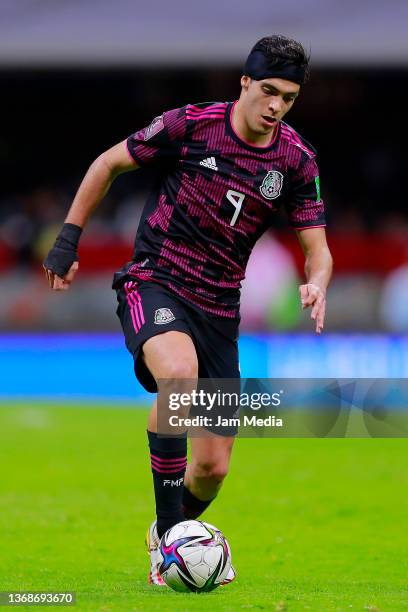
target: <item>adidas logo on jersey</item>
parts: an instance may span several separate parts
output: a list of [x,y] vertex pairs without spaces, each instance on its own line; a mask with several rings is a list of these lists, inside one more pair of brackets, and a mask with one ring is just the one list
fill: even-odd
[[200,160],[200,165],[206,167],[215,171],[218,171],[218,167],[217,167],[215,158],[213,157],[209,157],[205,159],[201,161]]

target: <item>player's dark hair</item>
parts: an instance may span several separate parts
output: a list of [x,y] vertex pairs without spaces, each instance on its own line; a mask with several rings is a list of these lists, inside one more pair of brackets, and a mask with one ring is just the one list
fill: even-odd
[[259,50],[266,56],[269,65],[277,64],[283,61],[292,63],[297,67],[303,69],[304,73],[304,82],[308,81],[310,74],[310,70],[309,66],[310,58],[310,54],[307,54],[302,44],[294,40],[279,34],[275,34],[261,39],[254,45],[253,50]]

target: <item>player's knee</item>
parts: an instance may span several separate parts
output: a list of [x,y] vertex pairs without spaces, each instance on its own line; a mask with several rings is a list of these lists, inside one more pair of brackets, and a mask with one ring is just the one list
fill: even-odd
[[168,360],[162,364],[162,377],[170,379],[196,379],[198,375],[198,365],[197,361],[191,358],[174,358]]
[[211,480],[216,483],[220,483],[224,480],[228,473],[228,465],[222,461],[218,461],[207,460],[201,461],[195,463],[193,467],[194,469],[194,475],[198,478],[203,478]]

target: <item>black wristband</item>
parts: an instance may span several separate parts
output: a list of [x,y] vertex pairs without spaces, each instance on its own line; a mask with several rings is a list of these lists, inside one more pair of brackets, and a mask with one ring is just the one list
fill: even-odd
[[66,247],[71,246],[76,252],[78,247],[80,237],[82,233],[82,228],[74,224],[68,223],[64,223],[64,224],[59,234],[56,239],[55,244],[57,246],[61,246]]
[[79,260],[77,252],[78,245],[82,230],[79,226],[69,223],[65,223],[61,231],[57,237],[53,247],[48,254],[44,262],[44,267],[56,274],[61,278],[65,277],[74,262]]

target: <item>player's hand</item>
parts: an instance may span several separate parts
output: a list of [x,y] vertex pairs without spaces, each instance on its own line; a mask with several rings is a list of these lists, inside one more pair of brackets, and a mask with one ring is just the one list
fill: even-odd
[[78,262],[79,258],[77,253],[79,240],[82,232],[82,227],[71,223],[65,223],[57,237],[53,246],[48,253],[44,261],[43,266],[49,284],[51,289],[59,291],[68,289],[75,276],[79,266]]
[[326,293],[317,285],[312,283],[300,285],[299,289],[302,308],[305,309],[312,306],[311,317],[316,323],[316,333],[320,334],[323,329],[324,325],[326,305]]
[[79,265],[78,261],[75,261],[71,266],[67,274],[62,278],[56,274],[51,270],[43,266],[50,288],[57,291],[68,290],[78,270]]

